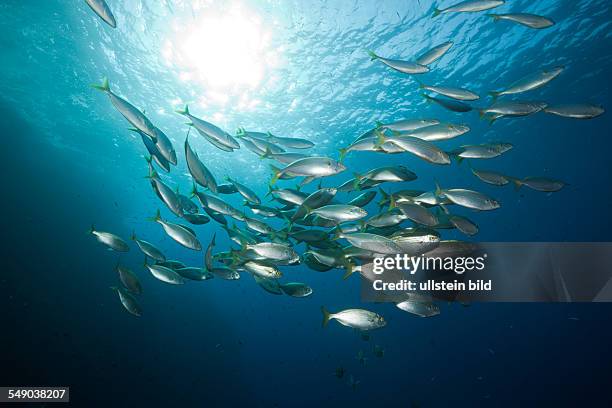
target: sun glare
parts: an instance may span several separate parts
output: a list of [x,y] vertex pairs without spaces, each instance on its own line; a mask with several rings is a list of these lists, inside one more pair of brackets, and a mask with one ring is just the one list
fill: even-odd
[[174,30],[174,38],[167,40],[163,48],[163,55],[167,62],[180,70],[180,80],[201,82],[207,89],[226,92],[232,90],[255,89],[261,84],[269,70],[274,66],[277,60],[276,51],[270,49],[270,34],[259,18],[248,12],[239,8],[235,8],[219,14],[203,11],[189,24],[175,25]]

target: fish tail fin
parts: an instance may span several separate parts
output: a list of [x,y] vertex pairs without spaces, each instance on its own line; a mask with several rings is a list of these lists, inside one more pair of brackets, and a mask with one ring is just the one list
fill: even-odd
[[368,55],[370,56],[370,60],[373,61],[379,58],[380,57],[371,50],[367,50]]
[[282,175],[282,170],[279,169],[273,166],[270,166],[272,170],[273,174],[273,176],[269,183],[269,187],[273,186],[278,180]]
[[288,235],[293,227],[293,221],[287,217],[287,215],[283,213],[281,213],[281,215],[287,224],[286,228],[287,232]]
[[376,139],[375,147],[378,148],[383,145],[386,141],[385,135],[381,132],[377,130],[376,133],[377,141]]
[[488,16],[486,17],[490,17],[492,18],[494,22],[496,22],[500,20],[500,16],[497,14],[489,13],[484,15]]
[[360,191],[360,183],[363,178],[364,177],[358,174],[359,173],[354,173],[354,178],[355,178],[353,182],[353,189],[357,191]]
[[339,151],[340,155],[339,156],[339,161],[342,163],[345,157],[348,152],[348,148],[340,148]]
[[266,146],[265,152],[260,156],[261,159],[270,158],[272,158],[272,152],[269,147],[270,146]]
[[352,275],[355,271],[354,267],[353,269],[353,264],[349,262],[347,262],[347,264],[345,266],[345,272],[342,277],[343,280],[345,280]]
[[379,188],[379,191],[382,197],[378,204],[379,206],[379,208],[381,208],[389,201],[390,197],[391,196],[387,193],[381,188]]
[[434,10],[432,14],[432,18],[434,18],[441,14],[441,10],[437,8],[434,8]]
[[360,230],[361,231],[365,231],[367,227],[367,225],[365,221],[362,220],[358,221],[358,222]]
[[389,210],[396,208],[396,204],[395,197],[392,195],[391,194],[389,201]]
[[268,191],[264,196],[264,198],[270,196],[275,190],[272,185],[268,185],[267,188],[268,186]]
[[102,81],[102,84],[92,84],[91,86],[94,88],[104,92],[110,92],[110,87],[109,83],[108,78],[104,77]]
[[442,190],[438,182],[436,180],[435,183],[435,196],[439,197],[442,193]]
[[188,106],[186,103],[183,109],[178,109],[177,108],[176,113],[186,116],[189,116],[190,114]]
[[131,236],[131,240],[136,241],[137,239],[136,235],[135,230],[133,230]]
[[464,158],[458,155],[456,155],[455,158],[457,162],[458,165],[460,165],[464,159]]
[[321,311],[323,315],[322,326],[322,327],[326,327],[328,325],[330,318],[330,312],[324,307],[326,306],[321,306]]
[[243,127],[239,127],[236,132],[236,136],[237,138],[241,138],[245,136],[246,133],[244,128]]
[[514,185],[514,189],[517,191],[521,188],[523,184],[524,184],[522,180],[517,178],[511,178],[511,181]]
[[88,231],[87,230],[87,234],[93,234],[95,231],[95,225],[93,224],[92,223]]
[[110,286],[110,288],[109,286],[110,290],[117,292],[119,291],[119,288],[116,286]]
[[479,113],[479,117],[482,121],[483,120],[485,119],[485,115],[486,113],[484,109],[480,109],[478,112]]
[[190,194],[190,198],[192,198],[196,196],[198,192],[196,183],[194,182],[192,182],[192,188]]
[[148,221],[156,222],[160,220],[161,220],[161,213],[159,209],[157,209],[156,214],[152,217],[147,218]]
[[500,95],[502,93],[499,91],[491,91],[488,93],[490,97],[491,96],[493,104],[495,102]]

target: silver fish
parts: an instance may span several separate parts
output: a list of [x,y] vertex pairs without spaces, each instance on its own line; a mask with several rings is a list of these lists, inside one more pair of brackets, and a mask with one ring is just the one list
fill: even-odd
[[237,271],[227,267],[215,267],[210,270],[210,271],[217,277],[224,280],[236,280],[240,279],[240,275]]
[[206,224],[210,222],[210,218],[205,215],[197,213],[194,214],[190,213],[184,213],[183,215],[183,219],[184,219],[191,224],[198,225],[202,225]]
[[407,132],[412,131],[426,127],[436,125],[440,123],[439,120],[433,119],[405,119],[389,123],[377,122],[377,129],[372,130],[373,134],[369,137],[377,137],[376,131],[382,129],[387,129],[391,131],[400,132]]
[[334,198],[338,190],[334,188],[321,188],[311,194],[305,198],[294,214],[291,219],[295,221],[306,216],[311,211],[327,204]]
[[387,211],[378,214],[372,217],[366,221],[366,224],[374,227],[381,228],[397,225],[406,220],[406,216],[397,208],[394,208]]
[[162,156],[170,163],[177,166],[177,156],[171,141],[165,133],[158,128],[154,126],[152,130],[152,136],[155,142],[156,147]]
[[507,14],[486,14],[490,17],[496,22],[500,20],[506,20],[515,22],[531,28],[538,29],[542,29],[550,27],[556,23],[554,21],[548,18],[541,16],[533,14],[525,13],[509,13]]
[[401,248],[401,253],[410,255],[411,256],[421,255],[434,249],[439,245],[440,239],[439,235],[435,231],[429,232],[426,230],[424,231],[419,228],[415,229],[411,228],[409,229],[401,230],[395,233],[390,237],[394,243],[395,243]]
[[251,249],[260,256],[272,261],[285,261],[292,263],[299,261],[299,256],[292,248],[287,245],[277,243],[264,242],[251,245],[250,244],[245,246],[246,249]]
[[511,180],[511,178],[500,173],[494,172],[493,171],[477,170],[472,168],[471,171],[474,175],[484,182],[490,184],[498,186],[502,186],[508,184]]
[[367,191],[369,192],[365,192],[354,198],[348,202],[349,205],[353,205],[361,207],[364,207],[372,201],[376,196],[376,192],[374,191]]
[[193,230],[183,225],[173,223],[162,219],[159,210],[158,210],[155,217],[150,220],[160,224],[168,236],[169,236],[176,242],[189,249],[200,251],[202,247]]
[[434,62],[440,58],[452,47],[453,43],[449,41],[434,47],[423,54],[419,57],[417,59],[415,62],[421,65],[428,65]]
[[150,178],[151,182],[154,186],[155,191],[159,195],[161,199],[172,212],[179,217],[182,217],[183,213],[181,202],[176,192],[163,182],[157,177],[154,176]]
[[108,79],[104,77],[102,85],[93,85],[91,86],[106,93],[109,97],[112,104],[124,117],[130,124],[150,137],[156,143],[155,127],[147,117],[138,109],[128,102],[111,91]]
[[215,246],[216,233],[214,233],[212,237],[211,241],[208,246],[205,253],[204,260],[205,266],[207,270],[211,271],[214,267],[213,254],[212,252]]
[[94,235],[97,240],[111,249],[120,252],[125,252],[129,251],[129,247],[127,243],[121,238],[114,234],[107,232],[97,231],[94,225],[92,225],[89,231],[90,234]]
[[287,152],[277,153],[273,153],[267,149],[260,157],[265,158],[271,159],[283,164],[289,164],[297,160],[308,157],[308,156],[301,153]]
[[530,102],[509,101],[505,102],[496,102],[487,108],[480,110],[479,113],[481,118],[488,114],[491,123],[501,117],[518,117],[530,115],[538,112],[546,108],[547,104],[543,102]]
[[328,205],[315,209],[310,213],[316,214],[322,217],[339,223],[358,220],[367,216],[367,212],[362,208],[357,206],[342,204],[334,204]]
[[461,206],[477,210],[493,210],[499,208],[500,204],[494,199],[476,191],[464,189],[442,189],[437,185],[436,192],[437,196],[445,197],[454,203]]
[[416,223],[428,226],[435,226],[438,222],[436,216],[430,212],[427,208],[415,203],[406,203],[408,202],[398,204],[398,207],[402,213],[406,218],[411,220]]
[[84,0],[88,5],[103,21],[113,28],[116,28],[116,21],[114,16],[110,8],[104,0]]
[[380,60],[384,64],[389,67],[397,71],[408,74],[420,74],[424,73],[429,72],[429,67],[410,61],[406,61],[390,59],[379,56],[372,51],[368,51],[371,61]]
[[477,145],[466,145],[454,150],[450,154],[454,157],[463,159],[467,158],[472,159],[488,159],[497,157],[513,148],[513,144],[501,142],[495,142],[497,143],[492,143]]
[[407,132],[401,132],[397,137],[408,136],[414,137],[428,141],[435,141],[446,140],[454,138],[464,134],[470,131],[470,128],[466,125],[448,124],[444,124],[440,124],[434,125]]
[[177,268],[173,270],[184,278],[189,280],[200,281],[211,279],[214,275],[206,269],[202,268],[194,267],[186,267],[182,268]]
[[362,139],[356,141],[349,146],[348,147],[339,149],[340,155],[340,161],[342,161],[346,155],[350,152],[357,151],[376,151],[380,149],[378,145],[376,136]]
[[435,103],[450,111],[463,113],[468,112],[473,110],[472,106],[464,102],[456,100],[443,97],[437,97],[422,93],[421,96],[425,99],[427,103]]
[[217,197],[197,190],[196,186],[194,184],[192,192],[198,199],[200,203],[204,209],[208,209],[221,214],[230,216],[238,220],[242,221],[245,219],[244,214],[239,211],[235,208],[221,199]]
[[295,282],[288,282],[290,283],[280,284],[281,290],[286,294],[290,296],[299,298],[304,297],[310,296],[313,292],[311,287],[303,283]]
[[359,181],[366,180],[385,182],[400,182],[411,181],[417,179],[417,175],[413,172],[409,170],[404,166],[400,165],[394,166],[386,166],[373,169],[361,176],[356,175],[356,177]]
[[243,138],[242,140],[241,138],[242,145],[246,147],[249,150],[261,157],[262,157],[266,154],[266,150],[259,147],[252,141],[249,139]]
[[140,317],[142,314],[142,310],[139,304],[132,294],[131,294],[126,290],[122,288],[118,287],[111,287],[111,289],[117,293],[122,304],[125,309],[132,314]]
[[171,269],[183,268],[187,266],[183,262],[176,260],[167,260],[163,262],[156,262],[156,264],[167,267]]
[[151,157],[146,159],[149,164],[153,159],[165,172],[170,172],[170,162],[163,156],[159,150],[156,145],[149,136],[139,130],[135,128],[129,129],[139,134],[148,152]]
[[352,233],[346,234],[340,233],[339,236],[349,241],[351,245],[355,246],[355,247],[381,254],[396,254],[401,253],[401,248],[393,241],[385,237],[374,234],[357,232],[359,233]]
[[217,193],[217,184],[213,175],[210,171],[200,160],[196,152],[191,147],[186,137],[185,144],[185,156],[188,169],[194,180],[197,183],[203,187],[209,188],[213,193]]
[[466,89],[460,88],[427,85],[422,83],[418,86],[422,89],[446,96],[453,99],[464,101],[473,101],[479,99],[478,95]]
[[156,247],[152,244],[147,241],[141,240],[137,238],[135,232],[133,232],[131,238],[138,246],[143,253],[147,256],[159,262],[165,262],[166,258],[164,254]]
[[275,234],[275,230],[263,222],[256,219],[246,217],[245,219],[245,223],[248,228],[256,232],[258,232],[262,234],[271,235]]
[[226,181],[227,181],[235,186],[239,194],[243,196],[248,202],[255,204],[261,204],[261,201],[255,193],[251,189],[244,185],[234,180],[229,177],[226,177]]
[[267,265],[267,264],[254,261],[248,261],[243,266],[245,269],[253,274],[263,278],[272,279],[277,279],[282,277],[282,273],[278,269],[272,265]]
[[185,279],[174,270],[164,266],[157,264],[149,264],[145,263],[145,266],[155,278],[166,283],[172,284],[176,285],[185,283]]
[[270,183],[272,185],[284,174],[288,172],[298,176],[315,177],[322,177],[334,175],[346,170],[346,167],[341,163],[327,157],[307,157],[293,162],[279,171],[276,171]]
[[465,234],[471,236],[477,234],[479,230],[477,225],[470,220],[468,218],[456,215],[451,215],[449,218],[450,222],[460,231]]
[[446,8],[442,9],[434,8],[434,11],[432,17],[435,17],[443,13],[460,12],[476,12],[483,11],[498,7],[504,4],[504,0],[467,0]]
[[518,188],[524,185],[532,189],[537,191],[548,192],[555,192],[561,190],[566,184],[564,181],[558,180],[542,177],[527,177],[523,179],[514,179],[512,180]]
[[331,313],[324,307],[322,307],[323,319],[322,326],[326,327],[330,319],[336,319],[341,325],[364,331],[385,327],[386,323],[385,319],[381,316],[373,312],[362,309],[348,309],[335,313]]
[[494,101],[498,96],[516,94],[540,88],[560,75],[564,69],[563,65],[549,69],[545,69],[528,75],[516,81],[504,90],[491,92],[489,94],[493,97]]
[[138,295],[142,293],[142,288],[140,283],[135,273],[130,269],[119,264],[117,264],[116,268],[119,278],[121,282],[129,292],[133,293]]
[[236,140],[230,135],[215,125],[204,120],[196,117],[190,114],[188,106],[186,104],[184,110],[177,110],[177,113],[185,116],[191,120],[192,124],[198,131],[202,135],[210,141],[213,140],[218,143],[216,147],[224,146],[232,150],[241,148]]
[[256,275],[252,275],[257,284],[267,292],[276,295],[282,295],[283,293],[279,283],[276,279],[267,279]]
[[299,138],[283,137],[279,137],[268,133],[268,139],[273,143],[279,144],[285,147],[295,149],[306,149],[314,147],[314,143],[308,140]]
[[416,137],[408,136],[396,137],[384,137],[380,140],[392,143],[403,150],[431,163],[445,165],[451,162],[448,154],[430,142]]
[[435,316],[440,314],[440,310],[438,306],[431,302],[425,302],[417,301],[407,300],[396,304],[397,307],[402,310],[416,315],[422,317],[430,317]]
[[274,189],[269,186],[269,191],[267,195],[272,195],[276,200],[281,202],[287,204],[287,203],[300,206],[309,195],[294,189]]
[[591,119],[596,117],[604,113],[604,108],[599,106],[587,104],[566,104],[562,105],[556,105],[548,106],[543,110],[547,113],[553,114],[559,116],[577,119]]

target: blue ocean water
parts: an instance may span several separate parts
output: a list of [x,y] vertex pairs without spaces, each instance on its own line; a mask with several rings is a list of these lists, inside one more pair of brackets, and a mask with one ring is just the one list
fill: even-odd
[[[480,225],[480,241],[610,241],[612,198],[610,192],[610,113],[591,120],[571,120],[541,113],[525,118],[499,120],[491,126],[474,113],[456,114],[425,102],[414,77],[394,72],[368,59],[367,48],[385,56],[409,59],[444,41],[454,41],[452,49],[418,80],[468,88],[482,95],[498,89],[540,68],[565,65],[565,71],[549,84],[520,98],[558,103],[591,103],[610,108],[610,1],[509,1],[494,12],[529,12],[548,16],[557,22],[550,29],[534,30],[508,22],[495,23],[483,13],[431,17],[434,5],[430,0],[328,2],[268,1],[108,1],[117,19],[117,30],[107,26],[81,1],[8,1],[2,2],[0,86],[3,179],[2,210],[4,217],[3,270],[0,276],[2,343],[0,354],[0,385],[69,385],[74,406],[341,406],[570,406],[608,399],[612,308],[604,304],[441,304],[442,314],[428,320],[409,315],[388,304],[364,305],[384,315],[389,324],[365,342],[355,331],[334,323],[321,329],[321,304],[333,311],[361,305],[357,275],[343,282],[340,270],[318,273],[301,266],[284,271],[293,280],[309,283],[315,294],[304,299],[268,295],[246,276],[235,282],[216,279],[175,287],[158,282],[142,268],[142,254],[135,248],[122,256],[106,250],[85,233],[91,224],[128,238],[132,231],[161,247],[170,258],[200,266],[203,255],[177,246],[157,225],[146,220],[159,208],[170,218],[148,183],[144,146],[104,95],[88,86],[108,76],[112,89],[140,108],[172,138],[180,163],[165,180],[186,194],[192,185],[182,156],[186,119],[173,112],[188,102],[191,112],[233,133],[238,127],[313,140],[316,153],[337,157],[339,150],[378,122],[425,116],[469,125],[472,130],[458,139],[440,144],[444,147],[503,140],[516,146],[509,153],[477,165],[517,176],[545,176],[564,180],[570,185],[554,194],[485,185],[472,176],[467,166],[436,167],[408,156],[355,152],[347,157],[348,172],[323,180],[323,186],[339,185],[354,173],[389,164],[403,164],[420,176],[416,182],[383,186],[390,191],[406,188],[432,189],[435,179],[445,187],[473,188],[498,198],[503,208],[492,212],[464,212]],[[224,153],[197,136],[189,140],[219,180],[229,175],[264,195],[271,176],[268,164],[246,149]],[[109,287],[118,283],[114,268],[118,260],[136,270],[144,288],[141,319],[126,313]],[[196,229],[205,246],[216,231],[218,250],[229,248],[230,241],[214,222]],[[364,366],[355,358],[361,349],[369,357]],[[380,359],[371,352],[376,344],[386,349]],[[348,370],[344,379],[334,377],[337,366]],[[443,232],[446,239],[463,239],[457,232]],[[346,384],[350,374],[360,383],[354,388]]]

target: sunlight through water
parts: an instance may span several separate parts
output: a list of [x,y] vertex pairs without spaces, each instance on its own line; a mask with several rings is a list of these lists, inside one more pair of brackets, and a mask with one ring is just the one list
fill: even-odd
[[173,29],[162,47],[162,55],[167,63],[176,67],[180,80],[197,84],[207,91],[208,97],[218,104],[226,103],[229,96],[239,94],[244,95],[245,91],[256,90],[263,83],[266,77],[278,62],[278,51],[270,48],[271,32],[256,14],[235,4],[228,10],[222,12],[205,10],[198,11],[193,20],[187,23],[177,21],[172,25]]

